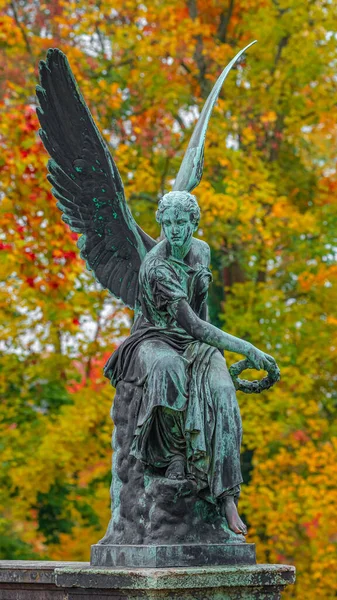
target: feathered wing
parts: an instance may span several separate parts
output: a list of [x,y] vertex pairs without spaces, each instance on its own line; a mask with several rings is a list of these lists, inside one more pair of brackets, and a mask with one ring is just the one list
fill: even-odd
[[81,256],[86,262],[87,268],[93,271],[98,282],[128,306],[134,308],[138,291],[138,274],[141,262],[148,250],[156,244],[136,223],[126,203],[122,181],[108,148],[100,133],[80,92],[65,55],[59,49],[50,49],[47,54],[47,61],[40,61],[40,84],[37,88],[37,95],[40,106],[36,110],[41,125],[40,136],[46,149],[51,157],[48,163],[49,174],[48,179],[53,187],[52,192],[58,201],[57,205],[63,212],[62,218],[70,227],[74,231],[82,234],[78,241]]
[[186,191],[191,192],[200,182],[203,174],[204,152],[205,141],[208,124],[212,111],[217,100],[223,84],[230,71],[236,62],[245,51],[257,41],[253,41],[238,53],[226,67],[221,74],[214,85],[205,103],[202,111],[193,132],[173,187],[174,191]]

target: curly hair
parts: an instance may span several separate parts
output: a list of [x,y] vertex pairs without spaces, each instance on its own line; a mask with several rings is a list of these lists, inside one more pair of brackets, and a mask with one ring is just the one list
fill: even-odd
[[158,223],[162,224],[163,215],[166,209],[174,207],[190,214],[190,220],[196,225],[198,225],[200,218],[200,209],[195,196],[185,191],[174,191],[166,194],[159,200],[158,207],[156,214],[156,219]]

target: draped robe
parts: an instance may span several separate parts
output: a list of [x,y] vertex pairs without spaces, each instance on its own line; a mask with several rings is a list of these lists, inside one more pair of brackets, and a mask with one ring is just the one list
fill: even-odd
[[195,339],[180,327],[176,319],[177,305],[181,299],[185,299],[198,316],[203,315],[211,276],[209,269],[201,263],[191,265],[170,255],[167,242],[163,241],[149,252],[142,263],[139,276],[139,301],[131,334],[112,355],[105,367],[105,373],[115,387],[118,395],[118,384],[122,381],[141,388],[142,396],[137,417],[137,423],[130,452],[135,457],[153,469],[165,469],[175,457],[184,457],[188,475],[195,478],[201,495],[212,503],[226,495],[238,496],[242,480],[240,464],[240,450],[242,434],[241,420],[235,390],[222,353],[214,347]]

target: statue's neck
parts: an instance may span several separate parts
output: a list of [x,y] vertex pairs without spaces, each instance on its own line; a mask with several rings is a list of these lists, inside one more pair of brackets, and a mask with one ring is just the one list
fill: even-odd
[[179,246],[174,246],[170,245],[170,252],[171,256],[179,260],[184,260],[184,259],[190,251],[192,243],[192,238],[190,238],[184,245],[177,247]]

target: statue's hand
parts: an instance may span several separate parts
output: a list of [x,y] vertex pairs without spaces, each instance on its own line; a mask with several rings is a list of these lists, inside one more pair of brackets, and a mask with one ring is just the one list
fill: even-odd
[[[272,387],[280,378],[280,371],[274,358],[258,349],[251,344],[247,344],[245,354],[246,358],[230,366],[229,371],[233,381],[236,390],[239,390],[245,393],[259,393]],[[267,371],[268,375],[262,379],[253,381],[240,379],[238,376],[245,370],[250,368],[263,369]]]
[[249,344],[249,348],[246,354],[247,359],[248,359],[252,366],[254,368],[258,370],[262,369],[268,371],[268,373],[271,369],[275,370],[279,370],[277,364],[273,357],[263,352],[254,346]]

